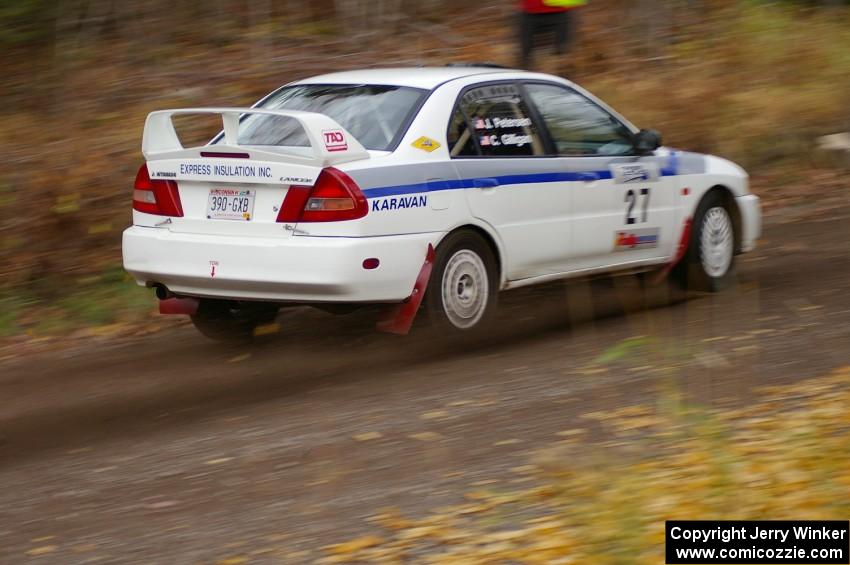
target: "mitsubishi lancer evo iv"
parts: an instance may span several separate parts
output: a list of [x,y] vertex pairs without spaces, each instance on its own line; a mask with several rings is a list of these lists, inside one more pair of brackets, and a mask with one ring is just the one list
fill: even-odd
[[[142,147],[145,160],[135,179],[132,226],[123,233],[123,266],[139,283],[156,289],[161,312],[188,314],[201,333],[218,340],[248,338],[258,325],[273,322],[280,306],[296,304],[343,311],[359,305],[383,305],[380,329],[406,334],[419,311],[448,334],[469,336],[493,318],[499,291],[561,279],[618,271],[654,271],[657,279],[669,274],[690,290],[717,291],[730,281],[735,255],[752,250],[761,230],[759,199],[749,191],[746,171],[726,159],[663,147],[658,132],[638,129],[603,102],[570,81],[544,74],[474,64],[466,67],[377,69],[329,74],[287,84],[248,108],[199,108],[155,111],[146,118]],[[221,132],[205,146],[183,147],[172,119],[184,114],[220,116]]]

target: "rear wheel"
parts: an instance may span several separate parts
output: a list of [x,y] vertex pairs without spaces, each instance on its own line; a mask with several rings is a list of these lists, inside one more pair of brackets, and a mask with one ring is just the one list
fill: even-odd
[[202,299],[195,315],[190,316],[194,326],[206,337],[216,341],[236,343],[243,343],[251,340],[257,327],[266,324],[270,324],[276,319],[279,309],[277,305],[262,303],[248,303],[222,300]]
[[676,269],[676,274],[680,282],[686,289],[715,292],[728,286],[734,271],[734,257],[737,246],[737,237],[731,211],[719,192],[708,193],[698,207],[694,217],[692,231],[688,249],[683,259]]
[[484,328],[494,315],[497,303],[498,285],[498,276],[495,257],[490,247],[482,237],[472,231],[461,231],[450,235],[437,247],[434,267],[428,285],[425,297],[429,317],[437,328],[456,334],[472,334]]

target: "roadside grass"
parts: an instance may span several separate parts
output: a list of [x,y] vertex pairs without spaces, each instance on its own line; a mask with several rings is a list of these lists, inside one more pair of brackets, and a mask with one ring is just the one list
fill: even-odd
[[796,7],[731,1],[696,33],[671,47],[669,59],[660,64],[647,63],[637,72],[626,76],[622,69],[582,76],[580,82],[641,126],[659,129],[665,135],[665,142],[677,147],[716,154],[732,159],[755,174],[790,168],[803,169],[810,167],[817,136],[850,130],[850,109],[847,105],[847,94],[850,90],[850,27],[847,22],[828,13],[807,13]]
[[633,406],[587,417],[604,429],[603,439],[596,443],[566,439],[541,452],[523,472],[534,481],[531,488],[471,491],[463,504],[437,510],[425,518],[408,519],[389,509],[372,518],[377,533],[324,548],[320,563],[391,563],[476,564],[513,562],[530,564],[585,563],[658,563],[664,560],[664,521],[670,519],[843,519],[850,515],[850,500],[846,495],[850,486],[850,420],[846,407],[850,401],[850,365],[823,377],[792,385],[764,388],[756,392],[757,400],[743,408],[711,410],[686,404],[679,397],[662,399],[657,406]]
[[[118,265],[108,269],[97,275],[73,279],[71,291],[60,291],[36,292],[31,288],[28,293],[13,288],[0,292],[0,339],[21,335],[33,338],[67,337],[77,331],[85,329],[106,334],[123,326],[142,322],[150,318],[154,312],[155,300],[150,290],[138,286]],[[68,285],[68,279],[50,281],[49,286]],[[55,300],[44,298],[44,294],[59,296]],[[47,284],[41,283],[40,288]]]

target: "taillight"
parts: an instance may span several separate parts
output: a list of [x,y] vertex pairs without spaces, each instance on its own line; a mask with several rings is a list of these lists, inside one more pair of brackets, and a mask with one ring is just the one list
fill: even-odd
[[133,209],[144,213],[164,216],[183,217],[183,212],[177,184],[174,180],[156,179],[150,179],[146,164],[142,164],[136,176],[133,197]]
[[277,222],[326,222],[358,219],[368,215],[368,203],[363,193],[353,179],[343,172],[333,168],[326,168],[320,173],[313,187],[291,186],[287,193],[277,218]]

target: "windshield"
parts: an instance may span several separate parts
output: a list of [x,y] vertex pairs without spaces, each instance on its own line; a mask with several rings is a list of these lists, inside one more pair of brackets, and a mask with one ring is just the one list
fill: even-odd
[[[296,110],[325,114],[337,122],[353,135],[367,150],[392,150],[396,139],[427,91],[406,87],[375,85],[296,85],[283,88],[264,101],[258,108]],[[246,116],[240,124],[238,144],[243,145],[308,147],[309,142],[303,130],[296,121],[283,117],[255,114]]]

